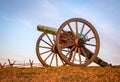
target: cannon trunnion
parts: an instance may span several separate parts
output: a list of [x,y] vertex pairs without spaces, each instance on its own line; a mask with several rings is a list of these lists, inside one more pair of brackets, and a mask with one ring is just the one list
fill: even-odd
[[64,22],[59,28],[59,29],[54,28],[46,26],[40,25],[37,26],[37,30],[43,32],[38,39],[36,45],[36,50],[37,56],[39,60],[43,65],[44,66],[48,67],[49,66],[59,66],[63,65],[80,66],[86,66],[90,64],[92,62],[94,62],[103,67],[108,66],[108,63],[104,61],[98,57],[97,57],[99,50],[100,46],[100,42],[98,34],[96,30],[93,25],[84,19],[78,18],[73,18]]

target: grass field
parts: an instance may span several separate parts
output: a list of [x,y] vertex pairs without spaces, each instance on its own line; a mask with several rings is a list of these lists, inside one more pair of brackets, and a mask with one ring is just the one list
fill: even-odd
[[96,67],[92,66],[90,67],[76,67],[66,66],[63,66],[59,67],[46,67],[48,68],[43,67],[35,68],[37,67],[29,68],[0,68],[0,82],[120,82],[120,66],[108,67],[103,68],[101,67]]

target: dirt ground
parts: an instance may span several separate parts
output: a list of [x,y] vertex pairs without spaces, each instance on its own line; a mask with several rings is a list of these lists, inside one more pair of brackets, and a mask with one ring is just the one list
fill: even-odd
[[96,66],[95,68],[95,66],[87,67],[78,67],[66,66],[63,66],[59,67],[41,67],[37,68],[39,67],[27,68],[0,68],[0,82],[120,82],[120,66],[108,67],[104,67],[104,68]]

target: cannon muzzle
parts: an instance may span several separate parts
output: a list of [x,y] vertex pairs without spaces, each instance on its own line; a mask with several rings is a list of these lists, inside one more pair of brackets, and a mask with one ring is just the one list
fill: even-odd
[[38,31],[44,32],[49,34],[56,35],[57,31],[57,29],[52,27],[45,26],[41,25],[38,25],[37,28]]

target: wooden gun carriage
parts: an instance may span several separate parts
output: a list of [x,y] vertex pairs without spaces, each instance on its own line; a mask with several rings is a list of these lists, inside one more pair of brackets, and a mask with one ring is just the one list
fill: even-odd
[[43,32],[38,39],[36,45],[36,53],[39,60],[45,67],[54,66],[68,65],[75,66],[87,66],[92,62],[94,62],[103,67],[108,66],[109,64],[98,57],[97,56],[99,51],[100,45],[99,35],[98,34],[96,30],[93,25],[84,19],[80,18],[71,18],[63,23],[59,28],[59,29],[54,28],[46,26],[40,25],[37,26],[37,30]]

